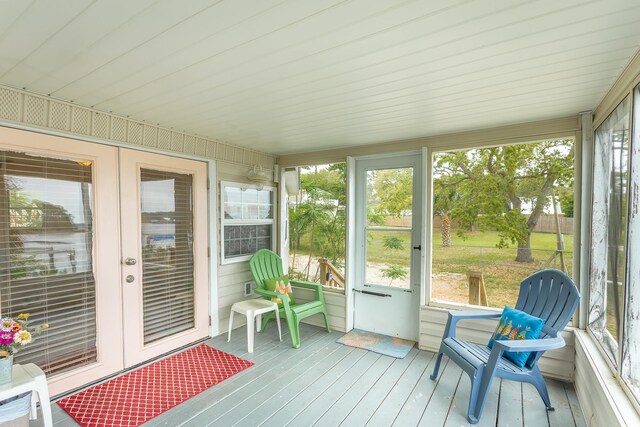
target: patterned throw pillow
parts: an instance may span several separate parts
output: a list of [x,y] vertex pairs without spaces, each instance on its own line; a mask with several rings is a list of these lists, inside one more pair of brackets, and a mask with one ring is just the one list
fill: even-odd
[[[284,296],[290,304],[295,304],[294,300],[291,286],[287,275],[278,277],[264,280],[264,285],[266,290],[277,293],[284,294]],[[281,298],[272,298],[272,301],[278,304],[282,304]]]
[[[514,340],[537,339],[540,335],[544,324],[544,320],[530,315],[524,312],[505,306],[503,313],[491,339],[489,340],[488,347],[492,348],[494,341],[501,340]],[[504,356],[520,367],[524,366],[532,352],[505,352]]]

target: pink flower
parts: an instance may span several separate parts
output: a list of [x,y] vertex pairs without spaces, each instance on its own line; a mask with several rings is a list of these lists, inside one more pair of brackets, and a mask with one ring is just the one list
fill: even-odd
[[13,337],[14,334],[11,332],[2,331],[1,333],[0,331],[0,344],[2,345],[6,345],[14,342]]

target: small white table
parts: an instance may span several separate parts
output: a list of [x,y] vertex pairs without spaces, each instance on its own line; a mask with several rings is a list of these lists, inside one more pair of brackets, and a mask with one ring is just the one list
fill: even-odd
[[[37,398],[40,402],[43,416],[44,427],[52,427],[52,420],[50,400],[45,373],[35,364],[30,363],[25,365],[14,364],[12,374],[12,382],[0,385],[0,400],[4,400],[30,391],[38,394]],[[35,393],[32,394],[30,419],[37,419],[36,398]]]
[[230,341],[233,322],[234,312],[235,312],[245,315],[247,319],[247,328],[248,350],[249,353],[253,353],[254,341],[254,322],[256,325],[256,329],[259,330],[263,314],[274,310],[277,323],[280,341],[282,341],[280,319],[278,305],[274,302],[262,299],[253,299],[235,303],[232,305],[229,319],[228,334],[228,342]]

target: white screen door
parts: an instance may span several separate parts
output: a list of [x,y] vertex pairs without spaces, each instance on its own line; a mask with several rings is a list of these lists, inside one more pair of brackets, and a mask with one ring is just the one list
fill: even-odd
[[422,214],[421,191],[422,178],[420,153],[380,158],[356,160],[355,205],[356,243],[354,297],[354,327],[386,335],[408,339],[417,340],[419,331],[420,251]]
[[208,291],[206,163],[131,150],[120,149],[121,189],[122,266],[125,366],[131,366],[208,336]]

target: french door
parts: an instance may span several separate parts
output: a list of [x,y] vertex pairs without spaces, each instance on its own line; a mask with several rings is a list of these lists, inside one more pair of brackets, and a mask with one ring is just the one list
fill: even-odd
[[124,320],[124,365],[128,367],[208,336],[208,303],[206,169],[205,163],[131,150],[120,149],[121,224],[122,240],[121,274]]
[[17,363],[36,363],[47,372],[52,395],[75,388],[207,336],[208,332],[208,304],[206,167],[203,163],[0,127],[0,308],[3,316],[16,316],[23,311],[31,313],[32,324],[48,323],[50,328],[16,356]]
[[418,340],[419,328],[421,226],[422,222],[422,186],[421,157],[419,153],[415,155],[405,155],[356,160],[355,189],[355,240],[354,327],[391,336],[414,340]]

